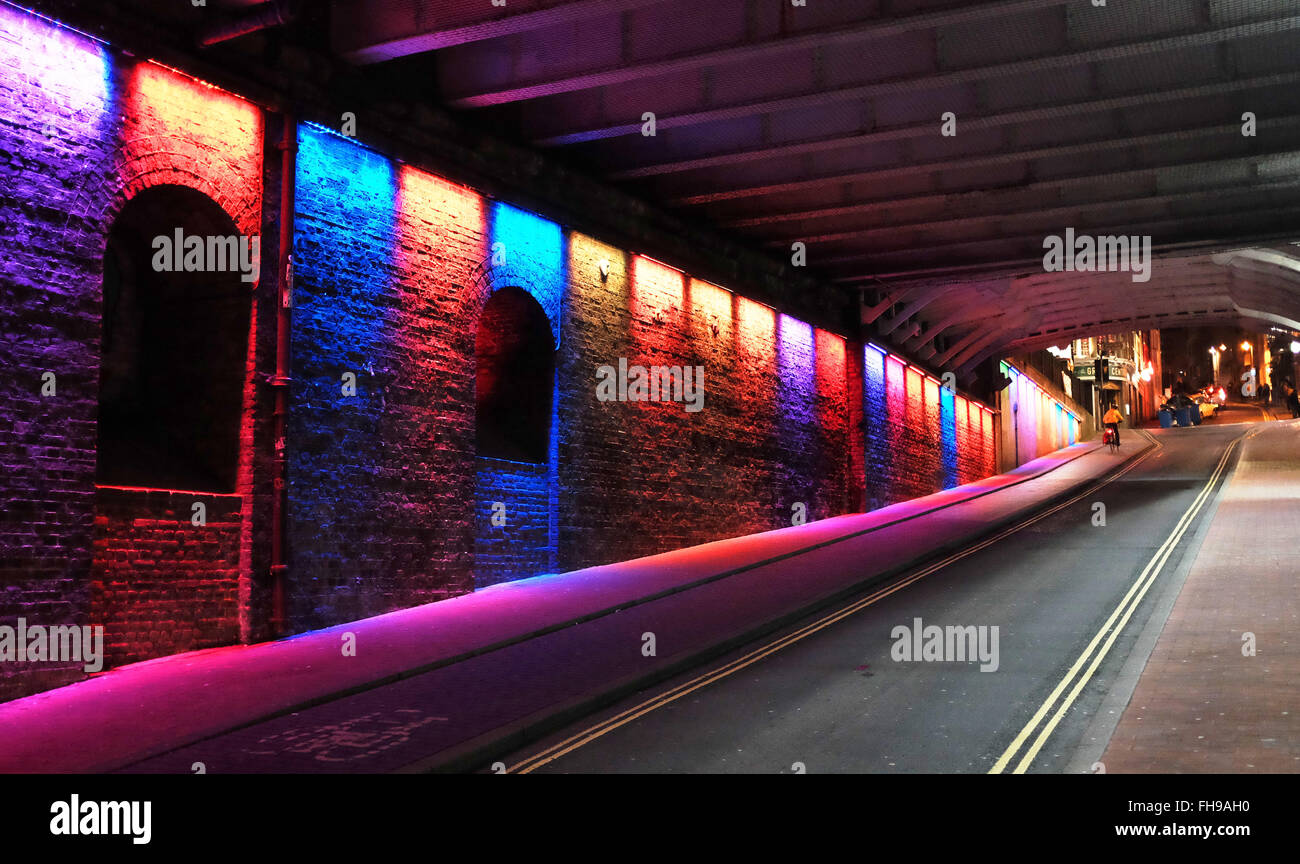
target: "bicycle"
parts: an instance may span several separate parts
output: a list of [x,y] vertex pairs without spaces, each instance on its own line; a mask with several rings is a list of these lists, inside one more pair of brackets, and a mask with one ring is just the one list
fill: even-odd
[[1103,444],[1109,446],[1111,453],[1115,453],[1118,449],[1118,437],[1115,431],[1109,427],[1105,427],[1103,435]]

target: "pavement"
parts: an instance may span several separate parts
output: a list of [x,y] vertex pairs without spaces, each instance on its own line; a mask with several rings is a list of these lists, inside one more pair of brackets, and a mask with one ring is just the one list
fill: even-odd
[[709,660],[852,594],[978,540],[1084,488],[1145,450],[1132,432],[1118,455],[1092,444],[1077,444],[999,476],[894,506],[610,565],[503,584],[465,596],[273,642],[188,653],[115,669],[69,686],[0,705],[0,772],[289,772],[463,769],[480,765],[585,714]]
[[1102,757],[1107,773],[1300,773],[1300,422],[1270,423],[1245,442],[1241,459],[1222,496],[1204,542],[1171,611],[1143,673]]

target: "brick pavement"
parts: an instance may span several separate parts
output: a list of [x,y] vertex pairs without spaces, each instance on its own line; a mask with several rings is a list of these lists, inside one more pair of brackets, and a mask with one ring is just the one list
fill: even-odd
[[[1108,773],[1267,773],[1300,772],[1300,547],[1300,422],[1278,422],[1270,424],[1248,441],[1181,592],[1102,759]],[[1244,656],[1246,633],[1254,634],[1255,656]]]

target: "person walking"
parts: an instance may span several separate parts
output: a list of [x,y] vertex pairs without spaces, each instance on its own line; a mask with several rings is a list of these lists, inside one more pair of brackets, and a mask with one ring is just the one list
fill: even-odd
[[1284,383],[1285,402],[1286,406],[1291,412],[1293,418],[1300,418],[1300,396],[1297,395],[1297,391],[1295,386],[1291,380],[1287,379]]

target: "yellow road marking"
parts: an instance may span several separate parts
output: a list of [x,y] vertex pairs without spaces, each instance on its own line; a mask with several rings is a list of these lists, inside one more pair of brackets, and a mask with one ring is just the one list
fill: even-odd
[[989,771],[993,774],[1001,773],[1088,660],[1103,638],[1110,631],[1109,637],[1090,665],[1016,767],[1013,773],[1024,773],[1059,722],[1093,674],[1151,585],[1158,576],[1173,550],[1204,504],[1221,475],[1230,456],[1240,441],[1240,436],[1229,444],[1210,478],[1103,625],[1062,679]]
[[508,769],[506,773],[529,773],[652,711],[669,704],[695,691],[724,678],[869,606],[929,575],[993,544],[1074,504],[1130,472],[1163,447],[1159,441],[1147,435],[1154,447],[1118,472],[1071,498],[974,545],[902,578],[794,632],[779,638],[717,669],[712,670],[593,725],[587,729],[530,756]]

